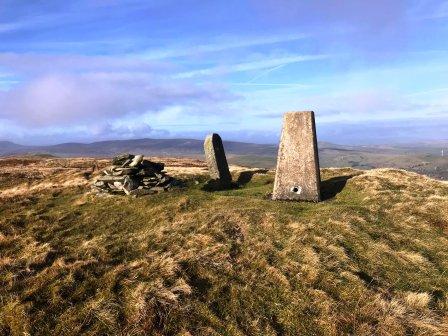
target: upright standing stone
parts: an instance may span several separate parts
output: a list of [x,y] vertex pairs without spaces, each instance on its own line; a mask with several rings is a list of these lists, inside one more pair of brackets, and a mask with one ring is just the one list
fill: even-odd
[[232,180],[227,162],[223,145],[221,138],[218,134],[214,133],[207,136],[204,142],[204,146],[205,156],[209,171],[210,177],[214,180],[218,180],[223,185],[230,185]]
[[311,110],[306,112],[293,112],[285,113],[283,121],[283,126],[277,161],[277,165],[273,193],[272,199],[276,200],[302,200],[318,202],[320,199],[320,177],[318,152],[314,114]]

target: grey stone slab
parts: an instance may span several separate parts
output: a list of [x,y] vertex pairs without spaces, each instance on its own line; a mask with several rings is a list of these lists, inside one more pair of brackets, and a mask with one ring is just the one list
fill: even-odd
[[211,179],[215,180],[219,180],[223,184],[231,184],[232,180],[227,161],[225,153],[223,144],[221,138],[218,134],[214,133],[207,136],[204,142],[205,157]]
[[112,176],[106,175],[98,178],[97,181],[108,182],[124,182],[125,176]]
[[120,155],[113,158],[112,163],[114,165],[119,165],[119,166],[123,165],[125,161],[132,160],[134,157],[134,155],[128,154],[122,154],[124,155]]
[[138,179],[132,178],[134,177],[127,176],[123,184],[123,188],[122,186],[124,192],[129,195],[131,191],[138,188],[139,184],[139,183]]
[[112,176],[116,176],[131,175],[136,174],[134,173],[138,172],[138,169],[134,168],[113,168],[112,173],[111,171]]
[[132,162],[128,165],[131,167],[135,167],[139,165],[143,160],[143,155],[136,155],[132,160]]
[[297,200],[312,201],[316,202],[320,201],[320,178],[319,163],[314,112],[310,111],[304,112],[289,112],[284,115],[282,132],[278,154],[274,188],[272,198],[275,200]]

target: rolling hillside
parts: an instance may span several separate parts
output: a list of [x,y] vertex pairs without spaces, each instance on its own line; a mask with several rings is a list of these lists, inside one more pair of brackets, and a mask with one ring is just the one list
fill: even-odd
[[359,170],[338,168],[322,170],[324,202],[318,203],[270,201],[273,173],[255,174],[250,181],[240,178],[241,173],[233,169],[234,179],[241,181],[241,187],[226,191],[206,192],[201,189],[206,178],[201,161],[167,160],[169,173],[187,182],[186,188],[142,198],[117,197],[99,197],[92,194],[84,173],[94,160],[28,159],[5,159],[0,167],[0,335],[308,335],[447,335],[448,328],[448,184],[413,173],[394,169]]

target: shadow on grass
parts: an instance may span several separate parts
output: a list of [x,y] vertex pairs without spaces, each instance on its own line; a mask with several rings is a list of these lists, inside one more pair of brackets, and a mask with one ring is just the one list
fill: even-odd
[[237,179],[236,184],[240,186],[242,186],[250,182],[252,178],[255,174],[264,174],[268,172],[268,170],[266,169],[257,169],[259,170],[244,171],[240,173]]
[[224,182],[216,179],[207,181],[202,188],[202,190],[211,192],[214,191],[220,191],[227,190],[238,189],[244,186],[250,182],[255,174],[263,174],[269,171],[266,169],[256,169],[258,170],[244,171],[239,173],[237,178],[235,182]]
[[235,189],[239,188],[237,184],[233,182],[227,183],[225,183],[219,180],[208,180],[201,189],[208,192],[219,191]]
[[364,271],[358,271],[354,273],[364,282],[367,287],[371,288],[375,288],[379,287],[379,285],[378,281]]
[[321,197],[322,201],[324,201],[333,198],[339,193],[343,190],[348,180],[354,176],[355,175],[348,175],[346,176],[339,176],[328,179],[321,182]]

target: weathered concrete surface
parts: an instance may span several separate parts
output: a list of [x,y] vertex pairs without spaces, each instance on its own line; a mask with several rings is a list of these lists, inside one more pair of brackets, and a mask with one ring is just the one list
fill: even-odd
[[277,165],[272,199],[276,200],[299,200],[312,201],[316,202],[320,201],[320,177],[318,152],[314,114],[311,110],[304,112],[289,112],[284,115],[282,132],[277,161]]
[[214,133],[207,136],[204,142],[204,146],[205,156],[211,179],[219,180],[221,184],[231,184],[232,179],[230,173],[223,145],[221,138],[218,134]]

